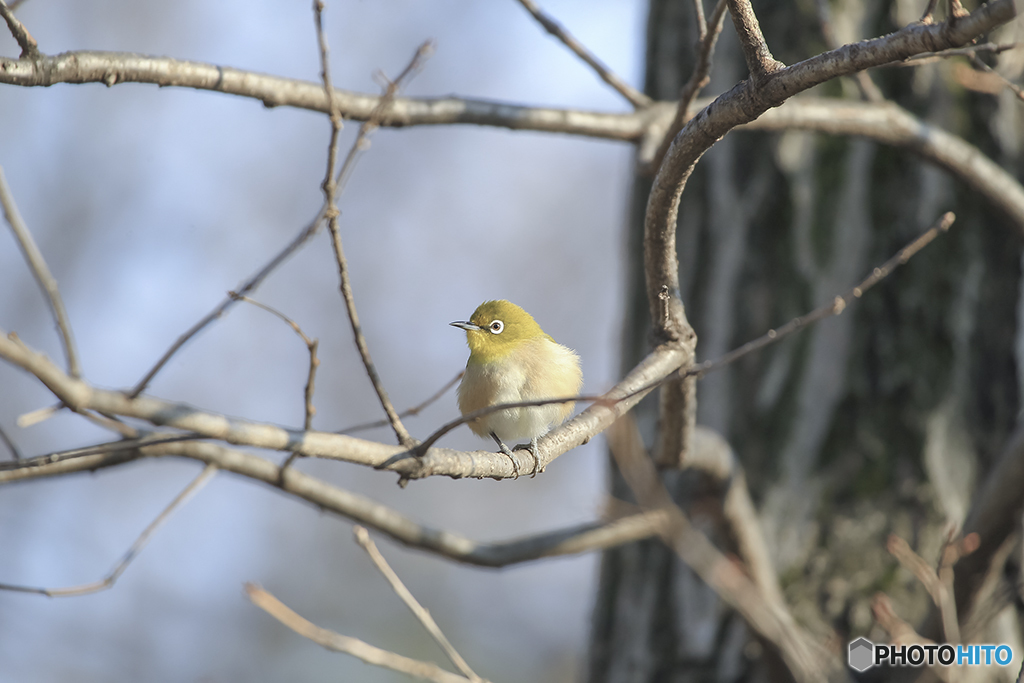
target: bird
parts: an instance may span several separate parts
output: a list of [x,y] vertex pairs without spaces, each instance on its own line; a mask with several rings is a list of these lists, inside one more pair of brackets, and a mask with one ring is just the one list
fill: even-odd
[[[574,350],[555,342],[524,309],[506,300],[490,300],[481,304],[467,321],[454,321],[450,325],[465,330],[470,353],[465,373],[457,391],[459,408],[463,416],[492,405],[577,396],[583,381],[579,357]],[[515,446],[529,449],[535,460],[533,476],[539,471],[538,438],[565,420],[573,411],[574,401],[537,406],[504,409],[472,420],[467,424],[477,436],[493,438],[502,453],[511,458],[516,478],[520,475],[516,461],[506,442],[529,440],[529,446]]]

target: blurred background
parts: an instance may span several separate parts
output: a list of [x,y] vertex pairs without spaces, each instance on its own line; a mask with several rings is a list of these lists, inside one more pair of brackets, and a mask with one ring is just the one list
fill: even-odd
[[[89,382],[119,389],[136,383],[172,341],[288,242],[319,209],[329,127],[324,116],[207,92],[129,84],[0,89],[0,160],[19,207],[60,284]],[[399,410],[420,402],[457,374],[468,356],[464,335],[446,324],[466,317],[486,298],[507,298],[525,307],[554,338],[581,353],[587,392],[602,392],[617,379],[623,303],[623,233],[632,155],[628,145],[467,126],[379,130],[340,200],[342,232],[364,331],[386,387]],[[222,473],[162,528],[111,591],[58,600],[0,591],[0,681],[407,680],[303,640],[248,603],[241,583],[256,581],[315,623],[409,656],[443,662],[443,656],[351,540],[351,523],[247,481]],[[332,0],[324,14],[336,87],[376,94],[375,69],[395,76],[425,39],[435,39],[437,51],[404,93],[411,96],[455,95],[530,104],[625,112],[628,106],[533,21],[516,2]],[[596,556],[550,560],[498,571],[465,567],[379,539],[382,551],[478,673],[498,680],[570,680],[582,665],[597,573]],[[315,81],[320,71],[310,3],[176,2],[29,0],[17,12],[47,55],[81,48],[164,55]],[[106,471],[0,487],[0,582],[57,588],[101,579],[158,512],[200,471],[197,463],[168,459],[142,462]],[[430,479],[399,490],[394,476],[340,463],[303,461],[300,469],[393,506],[416,520],[482,540],[501,540],[594,519],[604,507],[604,441],[599,439],[562,457],[541,478],[502,482]],[[300,427],[308,352],[293,331],[264,311],[242,303],[192,341],[153,381],[148,393],[230,415]],[[331,431],[382,416],[351,339],[327,235],[323,232],[267,280],[254,297],[288,314],[321,343],[314,428]],[[550,0],[543,5],[616,72],[638,86],[645,15],[644,2]],[[15,427],[18,416],[54,402],[48,391],[26,374],[0,363],[0,423],[26,457],[107,440],[109,435],[66,413],[25,430]],[[0,325],[60,362],[64,360],[48,309],[6,225],[0,232]],[[458,414],[453,391],[406,425],[419,438]],[[442,443],[455,448],[490,447],[462,428]],[[0,32],[0,55],[21,52],[5,30]],[[341,151],[351,144],[358,125],[346,126]],[[391,443],[388,429],[367,435]]]

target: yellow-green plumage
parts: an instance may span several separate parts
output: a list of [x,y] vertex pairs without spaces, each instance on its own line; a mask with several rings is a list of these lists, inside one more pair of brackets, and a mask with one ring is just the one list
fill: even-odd
[[[464,414],[492,405],[578,395],[582,382],[579,359],[574,351],[555,342],[524,309],[507,301],[487,301],[478,307],[469,321],[451,324],[466,330],[468,343],[471,353],[458,393],[459,410]],[[470,429],[479,436],[495,435],[502,441],[534,440],[565,420],[573,412],[573,402],[503,410],[469,422]]]

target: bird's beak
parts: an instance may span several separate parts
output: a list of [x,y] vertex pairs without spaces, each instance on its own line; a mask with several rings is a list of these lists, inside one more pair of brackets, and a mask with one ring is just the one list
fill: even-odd
[[469,331],[476,330],[480,330],[484,329],[477,325],[467,321],[457,321],[449,323],[450,325]]

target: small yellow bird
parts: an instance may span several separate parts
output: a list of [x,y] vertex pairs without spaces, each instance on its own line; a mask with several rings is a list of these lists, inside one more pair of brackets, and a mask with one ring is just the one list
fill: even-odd
[[[573,350],[559,344],[543,331],[530,314],[517,305],[504,300],[483,302],[469,320],[449,323],[466,331],[470,352],[465,374],[458,389],[458,404],[462,415],[493,405],[574,396],[578,394],[583,381],[578,356]],[[517,476],[518,468],[506,441],[530,440],[529,450],[535,459],[535,475],[540,466],[537,448],[538,438],[563,421],[571,414],[575,403],[569,402],[497,411],[469,422],[470,429],[480,437],[491,436],[504,454],[510,457]]]

